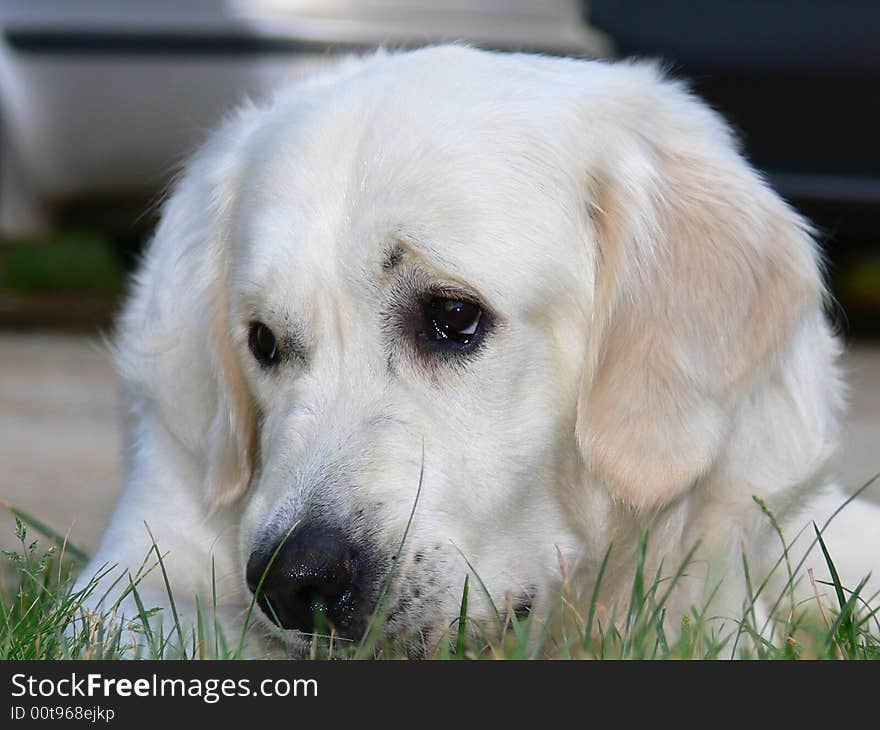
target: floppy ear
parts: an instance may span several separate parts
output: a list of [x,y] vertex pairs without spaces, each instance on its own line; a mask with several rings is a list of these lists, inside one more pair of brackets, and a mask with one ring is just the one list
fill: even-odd
[[675,83],[660,80],[652,69],[635,68],[642,76],[639,101],[617,101],[630,115],[619,129],[608,130],[608,149],[593,157],[590,178],[594,226],[598,249],[589,347],[578,404],[577,433],[582,456],[613,494],[638,509],[658,507],[680,495],[711,468],[723,446],[737,402],[767,369],[806,311],[821,307],[822,287],[814,243],[804,222],[774,194],[740,156],[726,126],[717,116]]
[[256,435],[255,414],[231,336],[228,299],[229,229],[242,176],[240,151],[253,114],[247,109],[225,124],[193,158],[164,206],[159,226],[134,283],[133,293],[118,323],[118,335],[115,347],[117,366],[142,415],[139,429],[160,429],[188,454],[204,484],[196,484],[207,502],[215,507],[230,503],[242,495],[250,482],[255,454]]
[[[217,392],[216,408],[208,435],[207,454],[206,493],[211,504],[218,507],[234,502],[244,494],[248,487],[253,473],[256,448],[256,419],[251,396],[243,376],[230,336],[231,324],[227,319],[228,308],[224,291],[217,291],[214,300],[213,338],[210,350],[214,363]],[[221,273],[217,287],[224,288],[227,283]]]

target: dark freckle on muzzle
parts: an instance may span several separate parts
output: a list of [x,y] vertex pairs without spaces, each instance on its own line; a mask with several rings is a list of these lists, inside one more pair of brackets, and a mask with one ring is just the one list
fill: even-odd
[[312,634],[316,629],[316,620],[320,615],[326,622],[326,628],[353,638],[360,634],[371,607],[375,572],[369,551],[353,543],[338,529],[311,525],[297,528],[279,544],[251,553],[246,570],[246,579],[251,592],[257,594],[257,603],[268,618],[281,627]]

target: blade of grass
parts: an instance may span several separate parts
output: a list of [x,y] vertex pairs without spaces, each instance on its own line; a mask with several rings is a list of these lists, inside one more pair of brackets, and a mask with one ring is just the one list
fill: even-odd
[[155,640],[150,626],[148,613],[145,608],[135,584],[131,581],[131,577],[129,577],[131,585],[131,592],[137,607],[147,641],[152,653],[155,649]]
[[178,637],[180,647],[184,647],[185,643],[179,617],[164,562],[156,541],[149,527],[148,523],[143,521],[152,542],[152,547],[158,560],[159,565],[171,609],[174,622],[174,627]]
[[501,629],[504,623],[503,619],[487,587],[479,574],[464,553],[458,546],[454,546],[464,560],[468,568],[474,575],[494,614],[498,628]]
[[216,577],[215,560],[212,554],[211,565],[211,577],[212,599],[213,642],[214,658],[219,658],[219,634],[217,610],[217,600]]
[[271,556],[262,574],[249,604],[239,641],[237,655],[240,656],[243,650],[253,610],[267,575],[282,548],[292,533],[301,522],[297,520],[289,529],[283,538],[276,547]]
[[[851,619],[851,607],[847,613],[850,603],[845,596],[838,572],[815,522],[813,524],[817,540],[829,570],[839,606],[840,612],[834,624],[834,634],[840,633],[840,638],[847,641],[850,651],[854,651],[856,644],[855,627]],[[867,577],[861,584],[867,582]]]
[[854,657],[858,651],[858,643],[854,629],[853,618],[853,613],[858,601],[859,594],[866,584],[870,576],[865,576],[852,592],[850,597],[841,609],[832,627],[832,632],[845,638],[850,658]]
[[634,630],[642,611],[644,598],[644,572],[648,538],[647,531],[642,531],[639,537],[636,566],[634,575],[630,600],[627,612],[627,618],[625,626],[625,638],[621,656],[627,656],[629,651]]
[[592,593],[591,598],[587,621],[586,623],[584,637],[584,649],[587,649],[586,641],[591,643],[592,629],[599,597],[601,585],[607,568],[613,545],[613,541],[608,547],[603,558]]
[[459,659],[465,659],[465,644],[467,636],[467,615],[469,575],[466,575],[464,583],[460,608],[458,628],[455,655]]

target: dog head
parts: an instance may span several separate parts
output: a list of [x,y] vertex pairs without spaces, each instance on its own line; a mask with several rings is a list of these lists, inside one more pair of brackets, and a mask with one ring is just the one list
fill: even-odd
[[232,118],[195,157],[171,196],[123,326],[120,354],[124,371],[156,409],[157,418],[194,460],[207,502],[239,513],[242,576],[259,595],[264,617],[288,629],[313,630],[316,612],[342,633],[359,635],[384,591],[390,635],[441,632],[457,612],[465,575],[476,572],[486,592],[471,591],[471,616],[489,617],[494,606],[521,608],[552,594],[560,578],[559,558],[574,565],[611,536],[614,514],[655,515],[694,492],[725,453],[736,412],[807,314],[820,308],[821,286],[813,244],[801,221],[744,162],[720,118],[651,65],[556,60],[447,47],[362,59]]

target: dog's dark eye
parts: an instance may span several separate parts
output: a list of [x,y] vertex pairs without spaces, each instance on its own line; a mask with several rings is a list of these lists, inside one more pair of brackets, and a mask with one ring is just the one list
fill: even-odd
[[468,345],[477,340],[480,333],[483,316],[483,310],[477,305],[469,301],[434,297],[427,300],[424,304],[425,329],[423,336],[427,339],[436,343],[453,343],[464,346]]
[[271,366],[277,363],[278,359],[278,351],[275,337],[271,330],[265,325],[259,322],[255,322],[251,324],[249,334],[249,347],[257,361],[264,366]]

